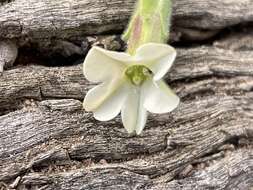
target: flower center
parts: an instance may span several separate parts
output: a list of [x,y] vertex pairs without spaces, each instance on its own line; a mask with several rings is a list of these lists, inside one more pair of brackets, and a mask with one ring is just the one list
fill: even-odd
[[152,73],[146,66],[142,65],[133,65],[131,66],[130,66],[126,69],[125,74],[127,77],[131,82],[133,84],[137,86],[141,85],[151,74]]

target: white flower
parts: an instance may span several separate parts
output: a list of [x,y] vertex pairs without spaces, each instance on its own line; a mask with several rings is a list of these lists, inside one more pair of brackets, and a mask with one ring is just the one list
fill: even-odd
[[148,43],[136,49],[136,54],[132,56],[126,53],[109,51],[98,47],[93,47],[89,52],[84,62],[83,68],[85,77],[91,82],[100,83],[88,92],[84,100],[84,110],[93,112],[96,119],[102,121],[107,121],[112,119],[118,115],[121,111],[122,122],[129,134],[135,132],[139,135],[145,126],[147,118],[147,111],[154,113],[166,113],[175,109],[179,105],[180,100],[172,91],[162,79],[172,65],[176,56],[176,52],[174,48],[168,45],[155,43]]

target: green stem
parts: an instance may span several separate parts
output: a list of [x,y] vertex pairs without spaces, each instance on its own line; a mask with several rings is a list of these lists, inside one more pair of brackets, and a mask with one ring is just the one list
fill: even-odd
[[123,39],[127,42],[128,46],[127,53],[134,54],[137,48],[142,45],[146,43],[152,42],[157,43],[166,43],[168,39],[169,35],[170,21],[172,9],[172,5],[171,0],[139,0],[137,4],[136,3],[136,8],[134,13],[131,19],[127,29],[123,35]]

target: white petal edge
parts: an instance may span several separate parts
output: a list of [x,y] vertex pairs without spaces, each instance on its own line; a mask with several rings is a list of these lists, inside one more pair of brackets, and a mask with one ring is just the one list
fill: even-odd
[[145,108],[143,106],[143,101],[142,90],[141,88],[132,86],[128,92],[128,94],[125,102],[122,108],[121,115],[123,124],[128,133],[133,133],[135,130],[137,135],[141,134],[146,124],[147,118],[147,112]]
[[180,102],[180,98],[176,95],[164,81],[160,80],[161,81],[156,81],[148,80],[144,85],[145,96],[144,107],[150,112],[158,114],[159,113],[167,113],[173,111],[178,106]]
[[112,91],[110,95],[106,97],[106,98],[102,104],[95,110],[93,112],[95,120],[96,119],[100,121],[108,121],[116,117],[120,112],[125,101],[127,94],[128,90],[126,85],[124,84],[121,85],[121,86],[115,89],[115,91]]
[[138,48],[136,52],[135,59],[140,63],[144,63],[154,74],[154,80],[157,81],[159,80],[168,72],[172,65],[175,60],[177,54],[175,49],[172,46],[164,44],[154,43],[147,43]]
[[118,87],[119,89],[123,82],[124,81],[112,80],[110,81],[105,81],[105,82],[98,85],[89,90],[85,97],[83,102],[83,106],[86,111],[92,111],[96,110],[100,106],[117,91]]
[[112,59],[116,61],[119,61],[123,63],[128,63],[134,61],[133,56],[130,55],[130,54],[123,52],[119,52],[107,50],[104,49],[99,47],[93,47],[102,52]]
[[126,62],[127,61],[132,57],[126,53],[122,53],[105,50],[101,48],[97,47],[93,47],[89,52],[84,60],[83,69],[84,74],[87,79],[92,82],[102,82],[109,79],[114,78],[122,74],[123,71],[127,65]]

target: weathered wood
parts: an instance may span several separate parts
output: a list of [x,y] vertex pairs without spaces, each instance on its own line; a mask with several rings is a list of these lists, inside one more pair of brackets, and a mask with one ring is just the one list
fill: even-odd
[[253,49],[253,27],[251,26],[252,27],[245,28],[245,31],[241,30],[237,32],[233,32],[220,40],[218,40],[214,42],[214,46],[219,47],[217,48],[229,49],[235,51],[252,51]]
[[[253,85],[253,53],[249,51],[233,52],[229,50],[224,50],[216,48],[204,47],[199,48],[185,49],[178,49],[178,57],[172,69],[168,74],[167,79],[177,87],[176,91],[180,94],[182,98],[191,96],[191,94],[200,94],[204,92],[215,93],[236,93],[252,91]],[[76,66],[62,67],[53,67],[33,66],[19,67],[15,69],[7,71],[0,78],[0,105],[2,110],[11,109],[17,107],[20,101],[30,98],[38,100],[49,98],[73,98],[81,100],[85,95],[88,89],[90,89],[92,85],[85,80],[83,75],[81,65]],[[182,81],[191,79],[199,80],[199,82],[195,81],[191,83],[189,82],[186,84]],[[230,79],[232,80],[222,79],[223,76],[232,78]],[[203,80],[203,77],[211,77]]]
[[[20,183],[22,187],[35,186],[45,189],[112,189],[135,189],[139,190],[143,189],[152,190],[182,189],[186,190],[209,189],[230,189],[234,188],[241,189],[248,189],[253,183],[252,179],[253,169],[253,155],[243,148],[242,150],[238,150],[234,153],[226,153],[223,159],[218,159],[213,166],[205,166],[205,169],[201,172],[194,172],[193,177],[182,180],[175,180],[167,183],[166,178],[157,180],[153,180],[144,175],[139,175],[128,170],[111,166],[108,164],[95,167],[89,167],[89,172],[85,169],[81,168],[75,171],[69,171],[65,173],[52,173],[48,175],[35,173],[25,175]],[[97,181],[107,181],[107,183],[102,184]],[[238,172],[234,172],[235,169]],[[228,184],[234,184],[232,186]]]
[[[23,108],[0,117],[0,167],[0,179],[6,181],[12,180],[20,176],[19,184],[21,189],[26,185],[36,187],[36,185],[50,189],[67,187],[66,180],[75,181],[77,185],[71,189],[80,188],[79,179],[88,181],[100,174],[105,174],[100,183],[95,180],[89,183],[85,183],[83,187],[98,188],[106,181],[116,176],[115,181],[110,182],[111,186],[120,184],[118,180],[126,179],[126,183],[121,188],[133,188],[127,181],[136,181],[136,187],[153,186],[149,189],[159,189],[160,185],[177,187],[165,182],[172,180],[182,172],[190,165],[196,164],[196,160],[203,158],[209,154],[223,152],[218,149],[224,145],[236,143],[240,139],[247,139],[251,142],[253,130],[252,110],[253,96],[251,92],[253,84],[252,53],[245,51],[233,52],[216,48],[206,47],[187,49],[178,49],[179,55],[175,64],[167,78],[177,92],[183,100],[179,108],[174,113],[157,116],[151,116],[146,129],[141,137],[131,137],[127,135],[119,120],[104,123],[95,121],[90,114],[84,112],[80,101],[91,86],[82,75],[81,66],[59,67],[28,66],[6,71],[1,78],[0,85],[0,100],[2,109],[8,110],[10,105],[14,108]],[[95,163],[102,159],[108,160],[109,164],[101,168]],[[156,180],[163,178],[157,176],[164,176],[165,180],[160,184],[156,184]],[[77,181],[72,177],[75,173],[80,176]],[[84,173],[77,168],[84,168],[89,174]],[[44,176],[43,172],[49,172],[49,177]],[[18,102],[23,99],[24,102],[17,106]],[[82,165],[85,160],[90,164]],[[28,101],[32,98],[37,101]],[[23,177],[23,173],[29,173]],[[246,173],[247,177],[252,173]],[[95,169],[89,166],[94,165]],[[33,174],[33,170],[38,173]]]
[[[0,37],[5,37],[9,38],[25,36],[38,39],[49,39],[53,36],[59,38],[69,39],[84,35],[93,34],[99,34],[114,30],[121,31],[126,25],[134,5],[135,0],[114,0],[98,1],[84,0],[78,1],[58,0],[53,2],[49,0],[44,0],[39,2],[36,0],[17,0],[0,6]],[[224,0],[205,1],[191,0],[190,2],[186,0],[179,0],[174,2],[174,26],[184,28],[194,28],[199,29],[214,30],[241,23],[253,21],[253,4],[251,0],[238,1],[234,0]]]
[[201,171],[194,172],[191,177],[183,179],[178,179],[167,183],[160,180],[153,184],[148,185],[146,189],[161,190],[172,189],[179,190],[183,190],[216,189],[224,189],[228,190],[233,189],[237,189],[241,190],[245,189],[251,189],[253,182],[253,152],[248,150],[244,148],[236,151],[232,153],[229,151],[224,154],[224,158],[213,161],[201,166],[194,166],[197,167],[203,167]]
[[4,67],[11,67],[15,61],[17,57],[18,52],[18,48],[16,44],[14,42],[5,40],[7,41],[0,41],[0,75],[3,71]]
[[[95,121],[90,114],[85,113],[81,108],[81,102],[74,100],[49,100],[41,102],[38,106],[28,107],[1,117],[0,124],[1,149],[0,180],[7,180],[12,179],[29,171],[34,170],[40,173],[44,171],[51,172],[48,165],[65,169],[73,170],[84,167],[79,161],[88,159],[97,160],[105,159],[111,162],[108,166],[119,172],[118,168],[142,175],[148,176],[152,178],[166,174],[166,178],[172,179],[189,164],[194,164],[195,160],[213,152],[219,152],[219,148],[225,144],[233,143],[235,139],[241,138],[252,139],[253,135],[252,124],[253,124],[252,115],[253,104],[252,93],[242,97],[239,96],[234,98],[230,97],[223,98],[220,96],[211,97],[184,103],[173,113],[160,116],[151,117],[144,133],[138,137],[129,137],[125,132],[121,124],[117,121],[103,123]],[[130,161],[124,161],[118,164],[112,163],[120,159],[126,160],[131,159]]]
[[[165,79],[182,99],[180,106],[172,113],[160,115],[150,115],[146,128],[141,136],[130,136],[125,131],[119,117],[109,122],[99,122],[82,109],[82,101],[88,90],[94,85],[85,80],[80,63],[90,47],[96,45],[115,50],[123,50],[125,44],[118,38],[126,24],[135,1],[106,0],[100,1],[82,0],[78,1],[58,0],[54,1],[44,0],[39,2],[35,0],[4,1],[0,6],[0,38],[15,38],[14,40],[21,49],[20,55],[15,65],[0,76],[0,189],[117,189],[183,190],[200,189],[238,189],[246,190],[253,187],[253,74],[252,32],[250,24],[244,24],[253,20],[253,2],[249,0],[238,1],[234,0],[192,1],[180,0],[174,1],[172,41],[192,40],[199,41],[204,45],[179,43],[177,60]],[[51,63],[42,58],[48,57],[57,62],[58,67],[48,67]],[[70,58],[77,55],[80,60],[74,64]],[[231,34],[222,30],[233,25]],[[242,23],[242,28],[233,26]],[[33,56],[38,50],[40,55]],[[211,39],[219,33],[218,38]],[[204,39],[209,39],[206,45]],[[60,56],[60,61],[54,57]]]
[[[43,56],[48,57],[62,56],[67,57],[73,55],[85,55],[88,51],[86,35],[102,34],[114,31],[119,34],[126,27],[129,17],[134,6],[135,0],[129,0],[125,1],[117,0],[96,1],[90,0],[73,1],[65,0],[58,0],[53,2],[49,0],[38,1],[36,0],[20,0],[18,1],[7,1],[0,6],[0,39],[5,38],[16,38],[18,47],[28,46],[30,49],[39,51]],[[253,4],[251,0],[238,1],[232,0],[199,1],[195,0],[188,1],[184,0],[174,1],[173,30],[171,36],[171,41],[192,40],[201,41],[212,37],[219,33],[221,29],[238,24],[245,23],[253,21]]]

